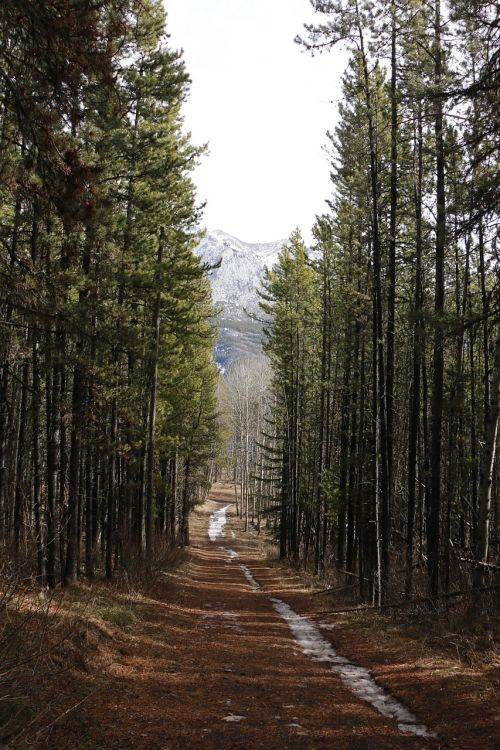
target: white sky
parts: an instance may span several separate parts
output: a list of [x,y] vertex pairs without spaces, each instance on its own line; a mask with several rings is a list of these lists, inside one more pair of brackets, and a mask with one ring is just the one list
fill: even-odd
[[338,50],[313,58],[293,42],[294,36],[302,31],[303,23],[314,16],[308,0],[165,0],[172,47],[183,49],[188,71],[193,81],[190,99],[185,109],[186,127],[192,132],[194,144],[209,143],[209,154],[195,173],[199,199],[207,201],[204,224],[211,230],[222,229],[246,242],[266,242],[288,237],[297,225],[308,239],[315,215],[324,211],[324,201],[330,193],[328,160],[323,150],[326,130],[333,129],[336,121],[341,76],[346,64],[346,57]]

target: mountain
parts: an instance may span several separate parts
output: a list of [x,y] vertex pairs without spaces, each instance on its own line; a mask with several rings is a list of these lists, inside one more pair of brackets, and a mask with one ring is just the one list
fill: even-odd
[[261,353],[262,324],[250,317],[253,313],[259,315],[259,300],[257,292],[266,268],[270,268],[277,262],[279,253],[286,241],[282,241],[260,244],[246,243],[220,230],[207,233],[196,252],[207,265],[216,265],[220,262],[220,266],[209,273],[212,285],[214,304],[222,310],[219,317],[221,337],[216,349],[216,356],[219,366],[224,370],[237,359]]

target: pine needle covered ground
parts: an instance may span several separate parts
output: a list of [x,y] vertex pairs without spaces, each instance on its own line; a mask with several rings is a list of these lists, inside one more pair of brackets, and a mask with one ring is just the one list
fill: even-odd
[[[351,748],[381,750],[392,748],[492,748],[500,738],[500,714],[498,704],[498,653],[493,650],[492,634],[476,633],[475,647],[463,634],[459,642],[434,622],[401,620],[372,613],[335,615],[324,613],[342,604],[342,600],[314,596],[309,578],[274,561],[274,548],[263,534],[245,533],[230,507],[225,538],[210,542],[207,531],[210,514],[233,500],[226,486],[192,515],[192,544],[185,559],[178,558],[139,590],[105,584],[79,585],[40,606],[27,593],[18,608],[13,601],[8,608],[10,625],[23,620],[23,613],[32,612],[21,631],[23,644],[34,645],[28,634],[39,634],[41,613],[45,606],[43,647],[31,650],[31,661],[17,666],[17,698],[7,726],[4,700],[4,734],[11,737],[10,747],[110,750],[114,748],[219,748]],[[353,695],[327,665],[315,662],[302,652],[288,627],[275,612],[269,598],[277,596],[318,625],[339,654],[370,670],[375,680],[417,715],[438,738],[422,738],[401,733],[396,724]],[[244,563],[263,588],[255,592],[240,567]]]

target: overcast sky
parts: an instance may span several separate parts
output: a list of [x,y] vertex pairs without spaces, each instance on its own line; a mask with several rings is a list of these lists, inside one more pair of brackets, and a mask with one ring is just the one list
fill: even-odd
[[208,229],[222,229],[247,242],[266,242],[288,237],[297,225],[308,238],[316,214],[324,211],[324,201],[330,194],[328,161],[323,151],[326,129],[332,129],[336,121],[341,78],[346,58],[338,51],[313,58],[292,41],[312,15],[309,0],[165,0],[172,46],[183,49],[185,62],[193,82],[190,99],[185,109],[186,125],[197,144],[208,142],[210,151],[195,174],[200,200],[206,200],[205,224]]

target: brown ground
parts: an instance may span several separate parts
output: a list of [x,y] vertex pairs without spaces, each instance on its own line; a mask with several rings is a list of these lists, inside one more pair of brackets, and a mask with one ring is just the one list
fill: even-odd
[[[276,614],[268,597],[275,595],[290,604],[294,610],[318,620],[319,598],[305,591],[301,578],[283,574],[283,569],[268,561],[264,542],[254,533],[244,535],[232,507],[229,511],[225,539],[210,543],[207,533],[209,515],[232,500],[229,488],[218,487],[209,501],[193,514],[191,546],[188,558],[175,572],[166,573],[155,598],[139,600],[140,621],[102,635],[95,658],[100,667],[97,677],[95,667],[80,677],[79,691],[68,677],[69,708],[81,697],[82,703],[39,736],[35,747],[57,750],[157,750],[259,750],[359,750],[420,749],[495,750],[500,747],[500,707],[494,696],[486,692],[481,703],[471,701],[462,681],[455,684],[449,669],[443,671],[396,646],[391,656],[390,644],[377,644],[377,634],[365,638],[340,623],[339,630],[322,631],[338,652],[371,669],[377,680],[413,710],[438,736],[436,741],[403,735],[397,726],[351,694],[327,664],[316,663],[300,651],[287,624]],[[264,590],[254,593],[238,564],[246,563]],[[239,552],[242,561],[229,562],[224,547]],[[238,723],[223,720],[233,715],[244,717]],[[323,615],[322,622],[334,620]]]

